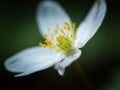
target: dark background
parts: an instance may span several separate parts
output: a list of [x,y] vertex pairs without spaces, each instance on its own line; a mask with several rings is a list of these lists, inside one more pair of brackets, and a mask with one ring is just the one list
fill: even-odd
[[[47,69],[39,72],[37,72],[28,76],[17,78],[13,77],[14,74],[7,71],[5,69],[3,64],[5,59],[19,51],[29,47],[37,46],[39,42],[43,40],[39,33],[35,18],[36,11],[36,7],[40,0],[6,0],[2,1],[2,0],[0,2],[0,90],[25,90],[23,89],[32,90],[46,90],[44,89],[55,90],[94,90],[93,87],[96,90],[120,90],[120,60],[119,62],[120,56],[120,6],[118,0],[106,0],[108,8],[107,13],[107,14],[104,21],[98,31],[95,35],[82,49],[83,52],[81,57],[79,59],[66,69],[66,73],[63,77],[59,76],[56,71],[52,68]],[[72,21],[76,22],[77,25],[81,22],[87,13],[94,2],[94,0],[58,0],[58,3],[60,3],[71,17]],[[81,70],[83,70],[84,74],[82,74]],[[90,83],[87,82],[86,79],[89,80]]]

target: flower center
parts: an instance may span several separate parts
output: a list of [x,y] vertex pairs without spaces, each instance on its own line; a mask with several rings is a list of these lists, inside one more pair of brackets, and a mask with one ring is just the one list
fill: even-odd
[[75,23],[72,23],[72,28],[68,22],[65,22],[63,27],[59,27],[58,24],[56,27],[53,31],[52,33],[50,29],[48,29],[48,33],[44,35],[45,39],[45,42],[43,43],[40,42],[39,45],[45,48],[55,49],[57,53],[58,52],[68,52],[68,51],[73,49],[73,44],[76,38],[75,34],[77,30],[76,27]]

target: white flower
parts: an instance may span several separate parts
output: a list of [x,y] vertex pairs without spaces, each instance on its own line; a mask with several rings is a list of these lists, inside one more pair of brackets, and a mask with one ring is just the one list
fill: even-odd
[[8,71],[19,73],[20,74],[15,75],[16,77],[28,75],[37,71],[39,71],[48,68],[52,66],[57,70],[60,75],[64,75],[65,69],[68,66],[74,61],[78,59],[81,55],[81,50],[78,49],[82,48],[88,41],[96,32],[100,26],[103,20],[106,13],[106,4],[104,0],[96,0],[90,11],[84,20],[78,27],[77,30],[74,23],[72,24],[70,19],[66,12],[64,10],[57,2],[53,1],[46,1],[48,0],[44,1],[38,5],[36,17],[37,17],[37,22],[41,33],[45,38],[45,43],[40,43],[41,46],[38,46],[24,50],[7,59],[5,62],[5,66]]

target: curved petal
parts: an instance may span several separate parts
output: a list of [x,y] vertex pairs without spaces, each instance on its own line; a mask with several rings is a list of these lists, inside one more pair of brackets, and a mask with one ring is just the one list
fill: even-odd
[[37,8],[37,12],[36,17],[39,29],[42,34],[43,35],[47,33],[48,33],[48,29],[52,31],[53,30],[55,29],[58,24],[59,27],[63,27],[65,22],[69,22],[71,25],[71,21],[69,17],[62,7],[56,2],[51,0],[49,1],[50,0],[45,0],[39,4]]
[[75,51],[74,55],[66,57],[63,61],[56,63],[54,67],[57,71],[58,69],[58,73],[62,76],[64,75],[65,69],[66,67],[70,65],[73,61],[77,60],[81,55],[81,50],[75,50]]
[[38,47],[34,47],[32,48],[26,49],[20,52],[9,58],[5,61],[5,66],[8,71],[20,73],[21,74],[16,75],[16,77],[20,76],[24,76],[35,72],[38,71],[45,69],[49,67],[63,59],[63,57],[60,53],[56,53],[55,51],[48,49],[43,48],[39,46]]
[[105,0],[96,0],[96,1],[88,14],[84,21],[79,25],[77,35],[76,33],[77,40],[76,38],[75,45],[73,46],[80,48],[84,46],[87,42],[96,32],[100,26],[101,25],[106,13],[106,5]]

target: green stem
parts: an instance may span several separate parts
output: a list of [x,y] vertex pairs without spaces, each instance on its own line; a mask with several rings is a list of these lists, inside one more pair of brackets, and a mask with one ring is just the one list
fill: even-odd
[[77,61],[73,64],[75,64],[75,67],[81,77],[85,82],[88,86],[89,89],[91,90],[95,90],[95,88],[89,80],[83,71],[78,61]]

